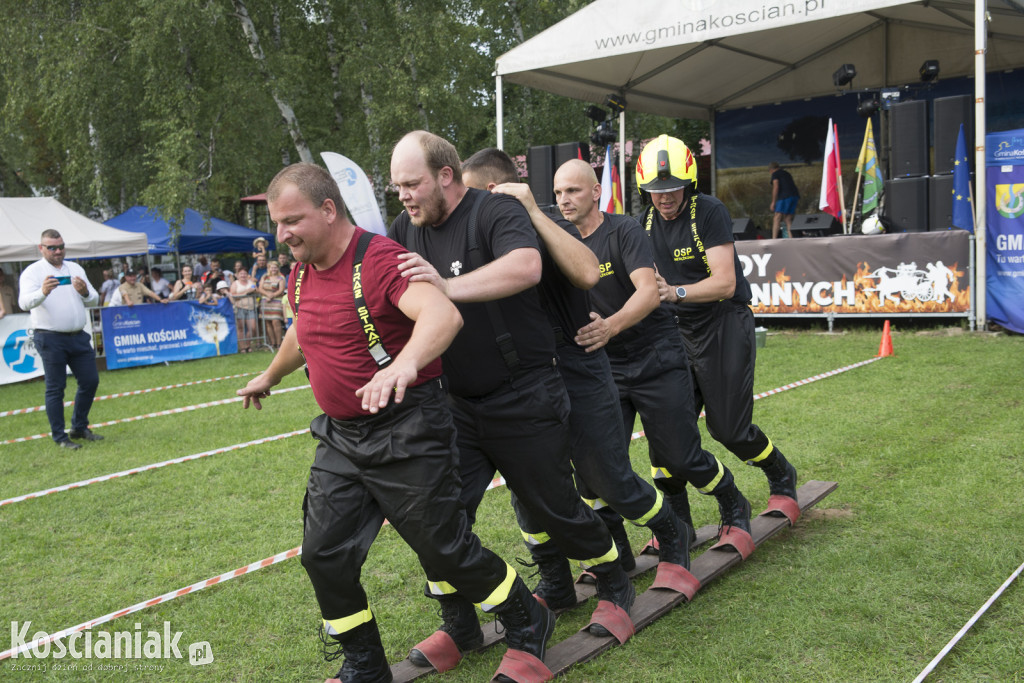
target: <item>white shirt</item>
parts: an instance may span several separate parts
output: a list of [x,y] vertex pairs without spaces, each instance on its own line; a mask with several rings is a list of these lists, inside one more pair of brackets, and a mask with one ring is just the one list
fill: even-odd
[[151,286],[151,290],[162,297],[167,299],[171,294],[171,286],[168,280],[164,278],[157,280],[152,280]]
[[[86,277],[85,271],[78,264],[64,260],[60,268],[56,268],[45,260],[41,259],[27,267],[20,276],[19,307],[30,312],[31,328],[61,332],[75,332],[84,329],[87,321],[86,304],[95,305],[100,297]],[[42,283],[49,276],[62,276],[81,277],[86,283],[89,294],[83,298],[72,285],[59,285],[51,291],[48,296],[42,293]]]

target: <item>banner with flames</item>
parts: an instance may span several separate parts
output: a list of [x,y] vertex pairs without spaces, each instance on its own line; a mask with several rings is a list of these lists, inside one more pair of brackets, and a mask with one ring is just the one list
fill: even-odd
[[862,236],[854,235],[814,238],[738,241],[735,246],[752,291],[751,307],[755,315],[762,314],[970,314],[969,233],[961,229],[936,232]]

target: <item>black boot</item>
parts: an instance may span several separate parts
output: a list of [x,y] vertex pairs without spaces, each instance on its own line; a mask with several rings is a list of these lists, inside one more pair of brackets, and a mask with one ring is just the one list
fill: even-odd
[[574,581],[570,563],[561,550],[552,540],[538,545],[528,545],[531,556],[538,568],[541,579],[532,593],[542,599],[549,609],[554,610],[568,609],[576,606],[577,601]]
[[376,620],[374,619],[341,634],[333,634],[329,636],[340,648],[335,647],[332,651],[328,649],[330,645],[321,627],[321,639],[324,645],[324,656],[327,661],[332,661],[343,655],[345,660],[335,678],[343,683],[390,683],[393,679],[381,640]]
[[692,546],[696,541],[696,537],[695,528],[692,520],[688,498],[687,488],[683,488],[682,490],[676,493],[666,494],[667,499],[678,520],[686,525],[688,529],[689,543]]
[[[437,598],[440,604],[440,613],[443,622],[439,630],[446,632],[453,640],[460,652],[474,650],[482,646],[484,639],[475,607],[471,601],[457,594],[451,594]],[[417,649],[413,648],[408,657],[410,661],[418,666],[432,666],[427,658]]]
[[731,472],[727,470],[727,474],[712,493],[716,497],[720,511],[722,532],[727,527],[732,526],[750,533],[751,529],[750,523],[751,507],[749,502],[735,485]]
[[596,512],[608,528],[619,554],[619,561],[626,573],[636,568],[636,562],[632,552],[629,539],[621,516],[610,507],[603,507]]
[[753,465],[761,468],[769,482],[771,495],[779,495],[797,499],[796,487],[797,481],[797,472],[795,468],[783,455],[778,448],[773,447],[772,451],[766,459]]
[[[505,639],[509,649],[525,652],[543,661],[546,653],[546,645],[554,631],[555,623],[555,615],[535,599],[521,579],[517,577],[508,598],[494,610],[497,618],[505,630]],[[512,679],[500,674],[495,679],[504,683],[511,683]]]
[[[634,587],[626,573],[617,562],[608,562],[591,568],[590,571],[596,576],[598,599],[611,602],[622,609],[628,614],[635,600],[636,595]],[[611,635],[601,624],[592,623],[589,627],[590,632],[596,636],[603,637]]]
[[660,561],[681,565],[686,569],[690,569],[690,536],[691,530],[688,525],[680,521],[671,506],[664,503],[658,513],[646,524],[658,541]]

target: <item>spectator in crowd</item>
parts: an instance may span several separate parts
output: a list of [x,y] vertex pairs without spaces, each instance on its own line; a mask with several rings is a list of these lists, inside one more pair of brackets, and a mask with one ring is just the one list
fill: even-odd
[[239,352],[246,353],[251,351],[252,340],[257,336],[256,304],[257,288],[256,283],[251,279],[247,270],[243,268],[237,272],[235,282],[229,287],[229,295],[234,307],[238,340]]
[[255,264],[252,269],[251,276],[255,283],[259,283],[267,272],[268,257],[264,254],[261,254],[255,257]]
[[194,273],[192,267],[186,265],[182,266],[181,277],[174,284],[171,300],[196,300],[202,292],[202,284],[199,280],[194,278]]
[[119,286],[120,282],[116,277],[113,270],[102,270],[103,280],[99,293],[101,306],[112,305],[111,298]]
[[773,161],[769,165],[770,179],[772,190],[772,197],[770,209],[773,213],[772,239],[779,239],[781,222],[785,220],[786,226],[782,237],[792,237],[792,223],[800,197],[799,192],[794,180],[789,172],[781,168],[778,162]]
[[262,316],[264,321],[264,327],[268,342],[272,349],[277,350],[281,344],[283,332],[282,328],[284,319],[282,298],[284,294],[286,285],[286,278],[280,274],[279,266],[276,261],[271,261],[268,266],[267,274],[261,278],[259,288],[261,299]]
[[213,258],[210,262],[210,269],[206,274],[202,276],[201,281],[204,285],[212,285],[215,292],[217,283],[223,280],[225,275],[221,268],[221,265],[219,259]]
[[121,284],[118,290],[121,296],[123,305],[131,306],[145,303],[145,298],[148,297],[161,303],[167,303],[167,299],[163,298],[158,295],[145,285],[137,281],[138,274],[134,271],[129,270],[125,274],[125,282]]
[[15,304],[17,297],[13,284],[7,280],[6,272],[0,267],[0,318],[16,312]]
[[291,261],[289,256],[286,252],[282,252],[277,255],[277,260],[280,272],[286,279],[289,277],[291,270]]
[[113,289],[109,299],[108,306],[120,306],[125,305],[120,288],[120,285],[124,284],[125,280],[125,274],[123,271],[117,280],[115,280],[115,288]]
[[[97,304],[99,295],[87,280],[85,272],[77,263],[65,262],[65,243],[58,230],[48,229],[42,232],[39,248],[42,258],[25,269],[21,274],[19,306],[30,313],[34,344],[43,364],[45,383],[45,408],[54,442],[60,447],[72,450],[82,448],[73,439],[96,441],[104,438],[88,429],[88,417],[99,382],[94,350],[91,345],[89,334],[83,330],[89,318],[85,306]],[[68,367],[78,382],[70,435],[65,431],[64,398]]]
[[162,298],[168,298],[171,294],[171,285],[162,275],[162,270],[158,267],[153,267],[150,271],[151,275],[150,288]]
[[210,269],[206,256],[200,256],[192,269],[194,277],[199,281]]
[[197,299],[197,303],[204,304],[213,304],[215,303],[214,299],[215,295],[214,289],[212,285],[204,284],[202,292]]
[[263,237],[257,237],[253,242],[253,250],[251,255],[254,262],[261,255],[267,258],[268,254],[267,248],[269,243],[267,239]]
[[225,280],[220,280],[216,285],[214,289],[214,295],[212,303],[217,304],[222,300],[229,296],[230,285]]

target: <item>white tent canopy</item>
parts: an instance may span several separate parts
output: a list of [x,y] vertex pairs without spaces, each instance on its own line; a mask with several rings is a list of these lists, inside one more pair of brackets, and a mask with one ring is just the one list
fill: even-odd
[[62,236],[67,246],[66,258],[98,258],[148,253],[148,239],[145,233],[119,230],[90,219],[69,209],[53,198],[14,198],[0,197],[0,262],[37,260],[40,256],[37,246],[40,242],[40,234],[47,229],[56,229]]
[[[714,111],[835,94],[832,75],[843,63],[855,63],[857,74],[853,88],[879,88],[917,82],[921,63],[932,58],[940,62],[940,78],[974,75],[975,36],[974,29],[975,0],[767,0],[598,0],[496,59],[496,74],[500,79],[600,104],[610,93],[625,95],[628,110],[681,118],[711,119]],[[1019,0],[989,0],[987,71],[1024,66],[1024,3]]]

